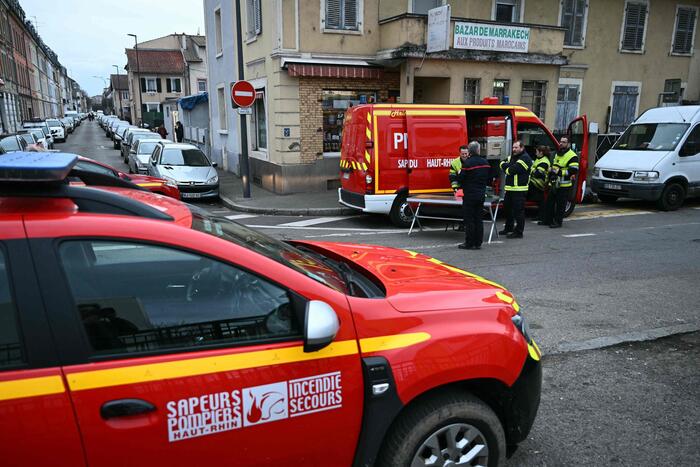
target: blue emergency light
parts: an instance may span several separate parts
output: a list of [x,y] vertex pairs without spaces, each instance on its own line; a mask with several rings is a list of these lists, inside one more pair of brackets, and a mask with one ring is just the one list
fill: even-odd
[[78,161],[78,155],[67,153],[37,152],[21,152],[12,152],[0,155],[0,183],[5,182],[44,182],[61,181],[65,179]]

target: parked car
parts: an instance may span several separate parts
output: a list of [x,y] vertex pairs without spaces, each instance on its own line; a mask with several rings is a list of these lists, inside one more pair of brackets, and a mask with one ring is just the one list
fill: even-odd
[[133,139],[136,134],[144,134],[152,137],[152,133],[145,129],[140,128],[132,126],[128,128],[123,137],[121,143],[120,149],[122,158],[124,162],[127,162],[130,148],[133,142]]
[[127,163],[128,164],[130,173],[147,174],[148,172],[148,166],[150,158],[155,148],[159,143],[166,144],[172,143],[172,141],[152,137],[154,136],[149,134],[150,138],[137,139],[133,144],[129,152]]
[[30,128],[40,128],[44,134],[46,139],[47,149],[54,149],[54,139],[52,134],[48,125],[45,121],[37,119],[32,120],[23,122],[23,128],[27,129]]
[[46,119],[46,123],[49,127],[53,137],[56,142],[66,142],[66,132],[64,127],[60,120],[52,118],[50,119]]
[[178,143],[158,143],[149,161],[148,171],[149,175],[170,180],[177,184],[183,199],[218,198],[219,194],[219,182],[217,173],[215,168],[217,164],[211,162],[199,148],[193,145]]
[[68,134],[71,134],[74,130],[74,126],[73,120],[65,117],[60,119],[59,119],[64,126]]
[[29,128],[27,129],[22,129],[18,130],[17,134],[22,135],[29,134],[33,135],[36,142],[36,146],[43,150],[51,149],[48,146],[45,134],[41,128]]
[[595,165],[591,182],[591,189],[603,203],[613,203],[620,197],[656,201],[659,209],[666,211],[676,210],[682,205],[686,197],[700,196],[700,106],[664,107],[649,109],[630,125],[613,146]]
[[113,144],[114,149],[121,149],[121,143],[127,130],[131,128],[137,128],[132,126],[128,123],[121,123],[115,127],[112,138]]
[[90,172],[100,173],[131,182],[152,192],[171,197],[171,198],[180,199],[180,194],[176,184],[173,182],[160,178],[136,174],[128,175],[104,163],[91,159],[85,157],[79,156],[79,160],[75,166],[76,169],[84,170]]
[[[529,331],[524,314],[512,294],[500,285],[420,253],[388,247],[317,241],[281,241],[186,203],[122,186],[67,187],[49,190],[34,181],[38,176],[60,187],[76,161],[72,154],[52,154],[58,158],[0,160],[0,198],[0,240],[0,296],[2,300],[2,390],[0,400],[3,466],[237,465],[382,466],[469,465],[500,466],[529,434],[539,407],[542,381],[541,354]],[[16,187],[27,178],[25,189],[2,192],[9,172]]]
[[14,133],[10,134],[4,134],[0,135],[0,146],[7,152],[24,151],[27,147],[28,144],[22,136]]

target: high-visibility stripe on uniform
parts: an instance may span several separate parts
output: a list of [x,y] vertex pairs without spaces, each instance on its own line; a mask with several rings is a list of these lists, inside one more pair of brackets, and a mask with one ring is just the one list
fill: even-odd
[[508,191],[524,191],[524,192],[528,191],[528,187],[526,186],[519,186],[509,185],[505,185],[505,190]]

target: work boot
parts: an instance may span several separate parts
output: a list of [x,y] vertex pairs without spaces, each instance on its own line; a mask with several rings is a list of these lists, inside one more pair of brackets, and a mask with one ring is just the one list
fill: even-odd
[[459,244],[458,247],[460,249],[469,250],[467,249],[472,249],[472,246],[465,244],[467,243],[461,243],[463,244]]
[[543,221],[539,221],[538,220],[537,225],[547,226],[551,225],[550,223]]
[[516,239],[523,238],[523,234],[518,232],[512,232],[507,235],[507,238],[514,239]]
[[513,232],[512,230],[508,230],[504,229],[500,231],[499,230],[498,235],[507,235]]
[[548,226],[551,228],[561,228],[562,226],[563,225],[558,223],[554,223]]

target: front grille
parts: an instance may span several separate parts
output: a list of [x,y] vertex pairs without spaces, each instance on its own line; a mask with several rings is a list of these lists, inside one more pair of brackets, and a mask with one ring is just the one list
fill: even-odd
[[621,180],[625,180],[629,179],[632,175],[632,172],[620,171],[603,170],[602,173],[603,177],[610,179]]
[[364,195],[347,191],[348,190],[341,189],[340,195],[342,201],[351,205],[361,208],[365,208],[365,204]]
[[178,189],[183,193],[203,193],[208,192],[216,188],[216,185],[210,185],[204,184],[192,185],[178,184]]

